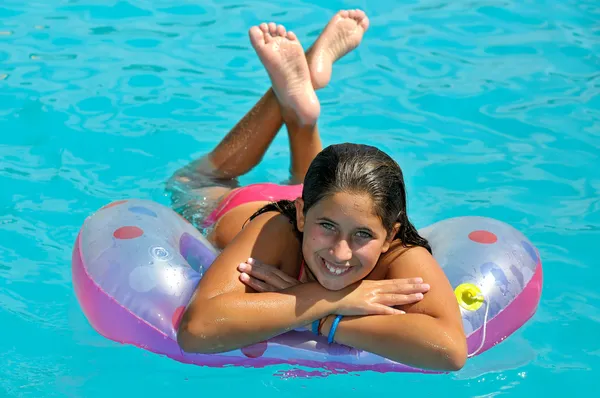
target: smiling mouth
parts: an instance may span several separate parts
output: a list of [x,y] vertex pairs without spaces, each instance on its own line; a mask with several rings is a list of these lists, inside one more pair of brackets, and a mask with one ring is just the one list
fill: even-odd
[[320,257],[323,268],[329,272],[332,275],[338,276],[343,275],[347,273],[351,270],[352,266],[344,266],[342,267],[333,265],[322,258],[321,259]]

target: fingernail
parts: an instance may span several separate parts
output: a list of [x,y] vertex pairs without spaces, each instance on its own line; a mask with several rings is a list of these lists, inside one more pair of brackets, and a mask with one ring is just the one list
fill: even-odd
[[399,314],[406,314],[405,311],[399,310]]
[[430,289],[430,285],[428,284],[423,284],[422,287],[424,289],[430,290],[428,289]]
[[416,278],[416,283],[422,283],[423,281],[423,279],[421,278]]
[[247,265],[244,263],[240,263],[238,267],[238,269],[242,271],[246,269],[247,269]]
[[253,264],[254,263],[254,259],[250,257],[250,259],[249,257],[247,261],[249,264]]
[[244,281],[248,281],[249,279],[249,275],[244,273],[243,272],[240,276],[240,280],[241,279]]
[[422,293],[418,293],[414,295],[416,296],[415,297],[418,299],[422,299],[424,297]]

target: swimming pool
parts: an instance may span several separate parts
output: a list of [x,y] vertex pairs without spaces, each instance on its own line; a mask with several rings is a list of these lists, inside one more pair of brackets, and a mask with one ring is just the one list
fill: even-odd
[[[600,352],[594,338],[600,330],[600,297],[595,281],[600,275],[593,249],[600,237],[600,35],[600,7],[596,1],[412,1],[398,2],[292,1],[283,6],[271,2],[193,1],[49,1],[33,3],[5,0],[0,5],[0,322],[4,329],[0,343],[0,396],[154,396],[184,394],[235,396],[252,392],[270,398],[287,391],[294,396],[390,394],[440,396],[525,396],[541,392],[555,396],[589,392],[595,382],[592,373],[600,364]],[[119,345],[98,335],[87,322],[73,294],[70,269],[71,249],[83,219],[99,207],[118,198],[140,197],[168,204],[162,184],[175,169],[210,149],[265,90],[269,82],[246,37],[248,27],[265,19],[285,23],[308,46],[337,8],[360,7],[368,12],[372,24],[360,48],[336,65],[330,87],[318,93],[322,103],[321,130],[325,144],[343,141],[376,143],[401,163],[407,179],[410,211],[418,228],[451,216],[476,214],[506,221],[525,233],[540,250],[545,269],[543,298],[536,316],[509,339],[482,356],[471,359],[462,371],[447,376],[366,373],[307,378],[291,377],[292,367],[211,369],[187,365],[129,346]],[[261,166],[243,178],[241,182],[280,181],[287,177],[288,157],[286,134],[279,135]]]

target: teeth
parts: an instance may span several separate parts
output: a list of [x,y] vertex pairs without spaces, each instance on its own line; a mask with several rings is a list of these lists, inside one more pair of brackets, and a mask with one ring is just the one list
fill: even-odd
[[343,268],[335,267],[328,263],[327,261],[323,260],[324,263],[326,267],[332,274],[339,275],[347,271],[349,269],[347,268]]

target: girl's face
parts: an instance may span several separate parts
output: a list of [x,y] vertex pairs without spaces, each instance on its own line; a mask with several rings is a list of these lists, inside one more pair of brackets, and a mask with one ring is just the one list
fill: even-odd
[[332,290],[339,290],[365,278],[375,267],[381,254],[389,249],[391,241],[397,230],[398,224],[389,236],[380,219],[373,210],[373,202],[368,194],[355,194],[340,192],[323,198],[310,208],[304,217],[303,212],[303,202],[300,198],[296,200],[297,220],[298,229],[303,233],[302,250],[305,262],[320,283],[326,288]]

